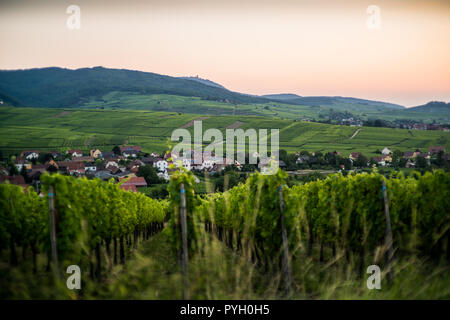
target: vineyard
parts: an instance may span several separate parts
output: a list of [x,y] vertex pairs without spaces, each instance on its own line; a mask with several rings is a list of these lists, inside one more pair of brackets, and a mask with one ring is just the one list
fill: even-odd
[[[174,171],[168,188],[169,198],[160,202],[141,194],[121,190],[117,184],[57,175],[45,175],[42,193],[38,194],[31,188],[26,192],[14,185],[0,184],[0,221],[2,297],[10,298],[17,295],[18,282],[28,279],[30,274],[38,274],[41,279],[52,278],[54,282],[45,282],[48,287],[58,282],[68,265],[79,265],[90,279],[83,278],[84,289],[75,294],[64,288],[45,297],[96,298],[238,298],[328,298],[351,297],[386,298],[404,297],[421,287],[420,293],[439,298],[449,298],[450,224],[450,173],[441,171],[405,176],[401,173],[393,173],[388,179],[374,171],[370,174],[332,175],[328,178],[290,187],[286,185],[287,174],[281,171],[274,175],[252,174],[246,182],[222,193],[195,195],[195,180],[192,172]],[[382,269],[384,291],[377,296],[365,288],[366,268],[375,264]],[[34,291],[23,297],[34,297]]]
[[[450,150],[450,136],[448,132],[433,130],[412,130],[385,128],[363,127],[353,139],[348,139],[355,133],[355,128],[350,126],[332,125],[271,117],[243,115],[209,115],[206,119],[205,114],[190,114],[175,112],[162,112],[138,110],[45,109],[0,107],[0,150],[5,155],[18,155],[22,151],[27,149],[45,151],[76,149],[87,151],[95,147],[103,151],[110,151],[115,145],[132,144],[141,146],[143,151],[149,153],[156,152],[161,153],[167,150],[167,141],[175,129],[182,127],[195,119],[202,118],[203,130],[217,127],[225,136],[225,129],[240,121],[239,129],[280,129],[280,147],[291,153],[301,150],[326,152],[339,151],[345,156],[352,152],[360,152],[367,156],[376,156],[375,151],[380,150],[387,146],[404,151],[420,149],[438,145]],[[193,126],[188,128],[193,135]],[[297,116],[304,117],[304,113]]]

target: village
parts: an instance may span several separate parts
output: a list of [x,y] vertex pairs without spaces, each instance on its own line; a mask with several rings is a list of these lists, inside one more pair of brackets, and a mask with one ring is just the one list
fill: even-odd
[[[56,151],[44,152],[37,150],[25,150],[8,165],[0,167],[0,182],[8,182],[26,188],[31,185],[39,189],[41,175],[45,173],[58,173],[77,177],[98,178],[105,181],[113,179],[120,184],[120,188],[129,191],[138,192],[139,188],[148,187],[151,182],[140,173],[140,169],[151,167],[162,183],[169,180],[170,171],[181,166],[198,174],[206,172],[211,175],[220,173],[227,167],[232,170],[250,172],[266,168],[269,164],[267,160],[260,159],[257,152],[245,155],[246,164],[242,164],[235,160],[225,158],[220,161],[214,155],[206,156],[201,155],[202,162],[198,164],[194,162],[195,154],[191,150],[191,156],[180,159],[168,152],[161,155],[155,152],[145,154],[140,146],[116,146],[110,151],[103,151],[99,149],[91,149],[88,154],[78,149],[72,149],[65,152]],[[387,147],[374,152],[380,155],[368,159],[360,152],[351,152],[348,157],[343,156],[341,152],[327,152],[329,153],[303,151],[288,155],[285,150],[280,150],[278,166],[282,169],[294,174],[298,173],[305,169],[328,169],[333,168],[337,171],[344,171],[359,168],[383,167],[408,168],[445,167],[450,160],[450,155],[445,153],[445,146],[430,146],[427,151],[416,150],[402,152],[398,150],[394,151]],[[247,163],[257,163],[259,165],[251,165]],[[253,161],[247,161],[253,156]]]

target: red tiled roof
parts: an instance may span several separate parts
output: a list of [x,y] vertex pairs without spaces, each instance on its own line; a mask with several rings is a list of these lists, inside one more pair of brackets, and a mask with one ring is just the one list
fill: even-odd
[[66,170],[84,170],[85,167],[83,162],[81,161],[66,161],[68,162],[63,162],[58,165],[63,166],[64,166],[68,169]]
[[[137,187],[143,186],[145,187],[148,185],[143,177],[133,177],[123,183],[121,184],[124,185],[134,185]],[[127,178],[123,178],[119,180],[121,181]]]
[[439,153],[441,151],[445,152],[445,148],[442,146],[432,146],[428,148],[429,152],[429,153],[433,154],[435,153]]

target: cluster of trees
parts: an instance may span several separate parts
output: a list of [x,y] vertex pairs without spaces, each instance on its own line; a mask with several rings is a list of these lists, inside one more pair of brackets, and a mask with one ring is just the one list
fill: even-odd
[[[310,169],[327,168],[340,169],[343,165],[346,171],[352,169],[352,162],[347,158],[342,156],[335,151],[333,152],[323,153],[319,151],[318,152],[310,153],[307,151],[301,151],[299,155],[295,154],[289,154],[282,148],[279,152],[279,159],[284,162],[288,171],[302,169]],[[364,161],[363,157],[360,162]],[[358,164],[353,163],[354,166]]]

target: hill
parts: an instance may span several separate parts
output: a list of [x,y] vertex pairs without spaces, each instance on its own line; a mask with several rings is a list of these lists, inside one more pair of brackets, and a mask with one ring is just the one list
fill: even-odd
[[406,119],[416,121],[446,123],[450,122],[450,114],[447,107],[433,107],[431,112],[420,112],[421,108],[407,108],[389,103],[348,97],[302,96],[288,93],[259,96],[233,92],[212,81],[195,77],[184,77],[178,78],[153,73],[121,69],[110,69],[101,67],[85,68],[73,70],[53,67],[37,69],[0,71],[0,99],[5,103],[2,105],[53,108],[120,109],[133,109],[213,115],[249,115],[299,120],[304,119],[322,120],[354,117],[361,120],[380,119],[390,121]]
[[409,107],[409,111],[418,112],[440,113],[445,113],[450,114],[450,103],[441,102],[437,101],[431,101],[433,102],[428,102],[427,104],[410,108]]
[[199,98],[209,101],[250,104],[276,102],[306,106],[325,106],[340,109],[346,109],[350,104],[352,109],[356,108],[367,109],[366,106],[393,109],[402,109],[402,106],[381,102],[354,98],[317,96],[303,97],[292,94],[279,94],[259,96],[233,92],[212,81],[195,77],[172,77],[154,73],[120,69],[110,69],[101,67],[83,68],[74,70],[52,67],[48,68],[21,70],[6,70],[0,71],[0,91],[22,106],[45,107],[78,107],[92,100],[102,101],[103,97],[112,92],[119,92],[123,95],[142,95],[165,94]]
[[205,116],[197,114],[186,114],[137,110],[109,110],[40,108],[0,107],[0,150],[5,154],[19,154],[23,150],[35,149],[44,150],[56,150],[81,149],[86,151],[94,147],[110,151],[115,145],[128,144],[141,145],[145,152],[161,152],[167,149],[167,142],[175,128],[186,127],[193,133],[193,127],[188,125],[193,120],[203,117],[203,130],[210,128],[217,128],[225,133],[226,128],[280,129],[280,147],[290,152],[303,150],[312,151],[339,151],[346,155],[357,150],[368,156],[374,156],[377,149],[382,150],[385,146],[403,151],[411,151],[418,148],[424,151],[430,146],[441,145],[450,151],[450,133],[441,131],[432,131],[361,127],[356,135],[350,139],[358,128],[354,127],[278,119],[256,116]]
[[49,68],[22,70],[0,71],[0,91],[16,100],[22,105],[40,107],[74,107],[79,106],[93,98],[101,99],[103,95],[113,91],[118,91],[123,93],[152,94],[173,94],[183,96],[199,97],[207,100],[226,101],[237,103],[253,103],[266,102],[267,99],[235,93],[220,87],[208,85],[200,82],[145,72],[122,69],[109,69],[101,67],[85,68],[73,70],[53,67]]

